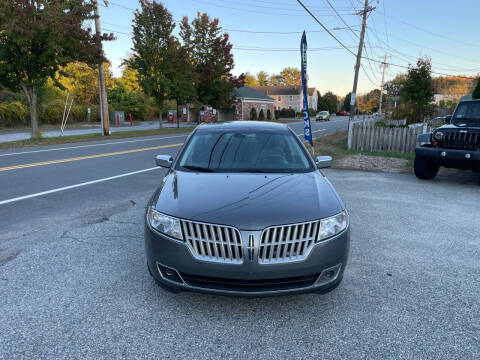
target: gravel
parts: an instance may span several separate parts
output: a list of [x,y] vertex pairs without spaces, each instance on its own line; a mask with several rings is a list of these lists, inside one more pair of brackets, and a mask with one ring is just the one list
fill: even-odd
[[[323,296],[313,294],[267,298],[236,298],[188,293],[171,294],[157,287],[147,273],[143,245],[143,216],[144,206],[150,194],[145,193],[116,205],[115,209],[102,208],[95,214],[79,214],[73,218],[38,230],[30,228],[0,236],[0,358],[80,358],[84,359],[113,358],[207,359],[286,359],[478,359],[480,355],[480,210],[480,175],[469,175],[458,180],[451,172],[443,173],[433,182],[421,182],[411,175],[331,170],[325,172],[344,200],[351,215],[352,233],[351,257],[342,283],[335,291]],[[85,188],[73,191],[89,191]]]

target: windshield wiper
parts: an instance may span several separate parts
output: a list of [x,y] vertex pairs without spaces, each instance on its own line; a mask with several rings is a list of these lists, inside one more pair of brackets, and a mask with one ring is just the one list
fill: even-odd
[[215,172],[215,170],[213,169],[203,167],[199,166],[189,165],[183,165],[182,168],[183,168],[196,171],[203,172]]

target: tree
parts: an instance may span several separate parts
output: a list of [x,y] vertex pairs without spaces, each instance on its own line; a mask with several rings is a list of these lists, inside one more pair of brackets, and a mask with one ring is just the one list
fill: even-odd
[[301,75],[300,70],[296,69],[298,68],[287,67],[282,70],[280,74],[282,76],[283,84],[284,85],[301,85]]
[[480,79],[478,79],[477,82],[476,86],[472,94],[472,97],[475,99],[480,99]]
[[433,82],[431,74],[431,62],[429,58],[420,58],[417,62],[416,66],[409,66],[408,72],[402,87],[400,91],[400,95],[402,99],[413,111],[410,121],[423,121],[424,116],[430,111],[430,103],[433,99],[434,95],[434,91]]
[[[78,62],[73,62],[61,68],[58,73],[56,78],[63,88],[69,92],[70,96],[72,96],[76,104],[83,104],[90,105],[99,103],[98,94],[98,67],[92,67],[85,63],[76,61]],[[111,89],[113,85],[113,76],[111,71],[109,62],[105,62],[103,65],[105,76],[105,82],[107,90]]]
[[267,112],[267,120],[271,120],[271,111],[268,107]]
[[258,119],[261,120],[265,120],[265,114],[262,108],[259,113]]
[[250,113],[250,120],[258,120],[257,115],[257,113],[256,108],[252,107]]
[[275,86],[284,85],[283,81],[283,77],[280,75],[276,74],[272,74],[269,78],[268,81],[268,85],[273,86]]
[[197,17],[189,24],[188,17],[184,17],[180,25],[180,36],[187,51],[190,61],[193,65],[195,72],[198,76],[195,87],[200,103],[204,104],[208,104],[217,109],[230,107],[233,100],[232,92],[235,87],[240,87],[244,85],[244,73],[237,77],[233,76],[232,71],[234,67],[233,55],[231,54],[232,45],[229,40],[229,35],[223,32],[220,26],[217,18],[212,19],[205,13],[197,13]]
[[127,92],[132,93],[140,92],[141,88],[138,79],[138,71],[126,63],[123,68],[122,77],[115,79],[115,84],[124,88]]
[[330,112],[331,113],[336,113],[337,109],[337,96],[331,92],[330,91],[326,93],[319,100],[318,109],[319,111],[326,110]]
[[351,92],[349,92],[345,97],[343,101],[342,108],[342,110],[349,112],[351,107],[350,105],[351,97]]
[[104,34],[98,37],[93,33],[91,29],[84,26],[85,21],[94,20],[94,3],[90,1],[74,0],[44,0],[40,1],[0,1],[0,83],[14,91],[22,89],[25,94],[29,105],[32,137],[36,139],[39,135],[38,129],[37,100],[38,92],[45,84],[49,78],[54,79],[58,70],[72,61],[82,61],[94,65],[106,60],[101,49],[101,40],[113,40],[113,35]]
[[250,74],[252,73],[247,72],[246,74],[245,72],[245,80],[244,78],[245,85],[249,86],[250,87],[254,87],[258,86],[258,84],[257,80],[254,75]]
[[[174,48],[178,46],[178,42],[172,34],[175,24],[171,14],[161,3],[153,2],[146,0],[140,0],[141,9],[135,11],[133,23],[133,45],[131,58],[125,61],[126,64],[138,72],[138,81],[145,94],[153,97],[161,110],[163,103],[169,96],[171,90],[174,85],[173,80],[176,74],[174,74],[175,52]],[[162,114],[160,110],[160,127]]]
[[257,73],[256,78],[257,82],[259,86],[267,86],[268,84],[268,77],[269,79],[268,73],[265,72],[265,71],[261,71]]

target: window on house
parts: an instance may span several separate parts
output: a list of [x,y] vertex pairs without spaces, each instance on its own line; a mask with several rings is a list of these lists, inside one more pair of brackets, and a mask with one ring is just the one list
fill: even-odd
[[292,100],[293,102],[293,96],[291,94],[289,98],[291,102]]
[[278,101],[281,101],[281,96],[278,96]]

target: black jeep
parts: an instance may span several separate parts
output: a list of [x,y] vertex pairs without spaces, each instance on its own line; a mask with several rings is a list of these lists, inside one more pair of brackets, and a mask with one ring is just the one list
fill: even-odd
[[447,124],[436,129],[433,132],[419,135],[417,144],[415,151],[414,171],[416,176],[421,179],[433,179],[438,172],[440,165],[448,168],[469,169],[476,171],[480,171],[480,99],[475,100],[461,101],[458,105],[453,115],[445,118]]

